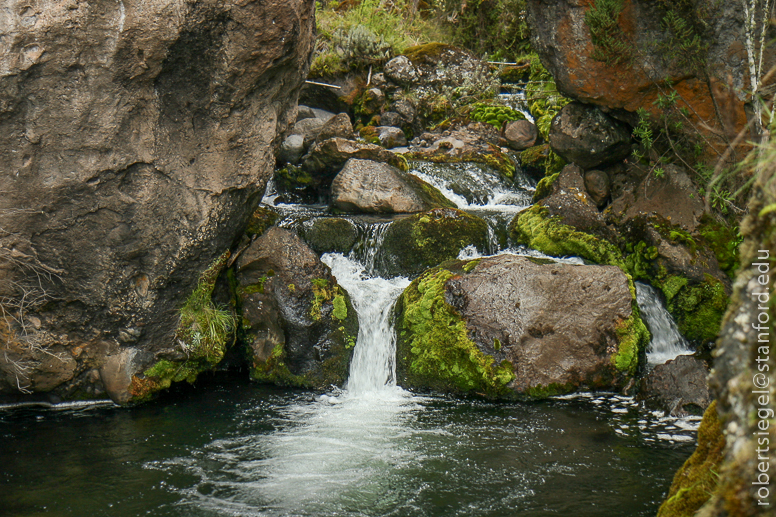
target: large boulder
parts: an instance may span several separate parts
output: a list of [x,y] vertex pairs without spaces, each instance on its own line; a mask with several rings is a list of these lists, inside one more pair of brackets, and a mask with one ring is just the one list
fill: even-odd
[[433,186],[388,164],[366,160],[350,159],[333,181],[331,187],[332,204],[335,208],[348,212],[377,213],[412,213],[430,210],[434,208],[455,207],[453,203],[447,199]]
[[574,163],[585,169],[616,163],[628,157],[631,152],[631,135],[627,125],[608,116],[596,107],[576,102],[572,102],[562,108],[552,121],[549,136],[549,142],[552,149],[567,162]]
[[687,355],[682,355],[664,364],[657,365],[641,382],[639,398],[652,407],[656,407],[673,416],[681,417],[690,414],[701,416],[711,402],[707,378],[709,370],[703,361],[693,356]]
[[524,257],[501,255],[468,262],[450,262],[424,273],[405,290],[397,305],[397,382],[406,387],[468,393],[504,398],[543,397],[585,389],[620,389],[635,373],[639,357],[648,341],[648,332],[635,311],[627,277],[619,268],[607,266],[579,266],[539,263]]
[[412,277],[445,261],[456,258],[463,249],[469,246],[473,246],[482,252],[486,251],[488,242],[488,226],[484,219],[454,208],[440,208],[394,221],[385,231],[381,248],[377,257],[376,265],[379,272],[386,276],[405,276]]
[[[0,294],[4,341],[14,354],[0,354],[0,394],[50,389],[65,398],[105,395],[99,371],[126,371],[109,394],[119,401],[128,400],[126,380],[147,367],[159,353],[172,347],[179,323],[179,310],[197,286],[200,274],[234,242],[257,203],[274,166],[274,147],[295,112],[296,97],[305,77],[314,41],[313,2],[302,0],[260,2],[155,0],[140,3],[97,0],[90,2],[28,4],[11,0],[3,14],[3,51],[0,55],[0,232]],[[55,366],[43,357],[49,352],[63,359]],[[23,367],[34,362],[38,370]]]
[[338,285],[330,270],[296,234],[288,230],[273,227],[249,246],[237,260],[238,292],[242,309],[242,328],[248,348],[252,379],[286,386],[324,388],[333,384],[341,386],[346,381],[350,361],[358,332],[358,319],[347,292]]
[[[749,85],[746,51],[742,41],[744,14],[741,2],[725,2],[709,9],[705,2],[656,2],[649,0],[629,0],[625,2],[603,4],[586,0],[528,0],[527,5],[528,21],[531,28],[532,44],[564,95],[591,104],[631,112],[643,107],[657,117],[663,113],[657,98],[666,95],[666,83],[677,93],[678,105],[687,109],[689,119],[710,138],[717,139],[721,133],[732,139],[747,122],[745,107]],[[621,47],[618,51],[602,52],[600,45],[594,45],[591,28],[585,17],[597,6],[615,6],[609,17],[614,19],[614,25],[602,28],[606,33],[601,37]],[[673,30],[666,30],[666,21],[669,9],[674,16],[673,20],[681,19],[688,34],[678,37]],[[762,70],[769,70],[774,62],[773,47],[766,47]],[[692,44],[687,44],[697,35],[703,44],[694,51]],[[696,65],[701,62],[708,64],[707,70]],[[667,59],[667,47],[675,50]]]

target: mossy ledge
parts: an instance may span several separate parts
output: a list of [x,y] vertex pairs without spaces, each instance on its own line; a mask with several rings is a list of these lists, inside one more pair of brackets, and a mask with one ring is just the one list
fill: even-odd
[[710,498],[717,488],[720,468],[724,455],[725,439],[722,432],[717,412],[717,402],[713,401],[705,412],[698,431],[698,446],[693,454],[684,464],[675,475],[667,498],[659,508],[658,517],[682,517],[693,516]]
[[506,361],[494,366],[494,358],[481,352],[474,342],[469,339],[465,322],[455,309],[445,302],[445,283],[456,275],[446,268],[446,264],[428,271],[412,282],[397,301],[396,311],[398,340],[397,347],[397,369],[398,383],[406,388],[425,389],[462,394],[473,394],[490,398],[513,398],[512,391],[506,386],[515,378],[511,363]]
[[140,403],[148,400],[158,391],[169,388],[173,382],[187,381],[192,384],[201,372],[213,369],[223,358],[235,328],[234,317],[229,310],[215,305],[211,299],[217,278],[226,265],[231,254],[228,250],[212,263],[210,267],[201,274],[196,288],[179,311],[180,321],[175,337],[175,341],[187,358],[180,361],[162,359],[144,371],[141,376],[133,376],[130,387],[131,403]]

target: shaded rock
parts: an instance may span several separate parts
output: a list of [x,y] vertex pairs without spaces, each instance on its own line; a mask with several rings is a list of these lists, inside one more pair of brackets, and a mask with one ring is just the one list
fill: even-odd
[[417,114],[417,110],[414,104],[410,101],[406,99],[400,99],[393,102],[391,108],[394,112],[398,113],[406,123],[412,123],[415,121]]
[[417,81],[419,77],[416,69],[408,57],[403,55],[401,55],[392,59],[385,64],[383,72],[388,79],[401,86],[408,87]]
[[549,137],[549,143],[553,151],[570,163],[575,163],[584,169],[588,169],[621,161],[631,154],[631,138],[630,131],[626,125],[608,116],[596,107],[576,102],[565,105],[552,121]]
[[346,254],[351,250],[356,243],[358,238],[358,232],[354,224],[350,221],[346,219],[333,217],[314,218],[311,225],[304,230],[304,236],[305,240],[316,253],[320,254],[334,252]]
[[482,251],[486,249],[488,241],[488,225],[483,219],[454,208],[442,208],[415,215],[395,221],[386,230],[382,247],[376,261],[377,268],[384,276],[414,276],[429,268],[457,257],[461,250],[471,245]]
[[346,113],[340,113],[325,122],[316,138],[316,142],[322,142],[331,138],[340,137],[345,139],[349,139],[353,138],[354,132],[352,124],[349,115]]
[[399,168],[405,167],[404,162],[395,154],[377,145],[358,142],[341,138],[333,138],[315,144],[303,159],[303,169],[318,177],[326,178],[335,176],[342,168],[349,159],[354,158],[387,163]]
[[376,213],[414,213],[444,207],[454,207],[453,203],[448,200],[435,188],[425,182],[390,165],[367,160],[351,159],[334,179],[331,186],[332,205],[341,210],[351,212]]
[[599,208],[603,207],[606,203],[610,194],[610,182],[609,177],[605,172],[598,170],[590,170],[585,173],[584,178],[585,187],[588,193]]
[[378,138],[382,146],[388,149],[399,147],[403,147],[408,144],[406,137],[403,131],[397,127],[385,126],[378,126],[376,129],[378,133]]
[[553,184],[551,194],[540,201],[540,205],[549,208],[549,215],[559,217],[561,223],[572,227],[580,231],[597,235],[609,239],[613,239],[615,235],[614,230],[608,227],[604,218],[598,210],[597,205],[587,192],[582,169],[576,165],[571,164],[565,166]]
[[290,136],[299,135],[303,137],[304,145],[304,149],[306,150],[314,143],[325,123],[325,121],[319,118],[307,118],[299,121],[294,125],[290,132]]
[[642,381],[639,393],[639,399],[644,401],[650,406],[660,409],[673,416],[681,417],[689,415],[702,415],[711,402],[707,378],[709,369],[703,361],[693,356],[683,355],[661,365],[657,365]]
[[284,386],[297,386],[323,388],[333,384],[341,385],[345,382],[358,330],[357,316],[344,289],[337,284],[329,269],[307,245],[293,232],[274,227],[252,243],[237,260],[238,293],[242,308],[243,327],[250,353],[252,379]]
[[535,145],[538,138],[538,131],[535,124],[527,120],[509,121],[504,127],[504,137],[508,146],[514,150],[522,151]]
[[283,164],[286,163],[297,164],[305,153],[304,136],[296,134],[298,135],[292,135],[286,138],[281,145],[278,154],[278,161]]
[[398,112],[394,111],[390,111],[383,113],[380,117],[380,124],[383,126],[388,126],[400,128],[404,121],[402,116]]
[[386,99],[384,92],[378,88],[372,88],[364,92],[361,101],[361,112],[365,115],[379,114],[385,103]]
[[[46,390],[63,390],[62,397],[93,392],[103,384],[87,372],[100,369],[119,348],[136,348],[152,361],[158,352],[174,348],[180,308],[197,287],[199,274],[236,241],[271,175],[278,138],[295,116],[296,97],[305,78],[314,41],[314,9],[307,0],[250,4],[230,0],[194,2],[149,0],[143,3],[96,0],[88,2],[52,3],[27,9],[29,23],[3,22],[3,48],[19,50],[0,54],[0,169],[15,173],[0,175],[0,297],[6,307],[23,305],[25,315],[41,323],[25,322],[38,349],[64,354],[53,376],[26,378],[24,371],[11,365],[1,366],[0,393],[17,393],[19,384],[5,381],[9,378]],[[150,364],[130,362],[133,376]],[[1,339],[24,332],[14,324]],[[18,364],[38,360],[25,352]],[[33,286],[39,303],[28,305]],[[125,394],[116,388],[111,394],[121,401]]]
[[314,109],[310,107],[302,105],[298,105],[296,122],[299,122],[301,120],[311,118],[317,118],[316,114]]
[[632,299],[626,275],[616,266],[574,266],[563,264],[538,264],[528,258],[509,255],[501,255],[468,262],[450,262],[424,273],[407,288],[397,304],[397,375],[399,384],[406,387],[478,394],[501,398],[533,397],[541,398],[582,389],[621,388],[635,371],[639,355],[648,342],[648,332],[632,308]]

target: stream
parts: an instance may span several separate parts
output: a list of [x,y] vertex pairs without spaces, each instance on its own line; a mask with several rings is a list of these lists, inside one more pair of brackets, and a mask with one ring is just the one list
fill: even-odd
[[[654,516],[676,471],[694,450],[699,417],[677,419],[647,409],[629,397],[608,393],[581,393],[533,403],[502,403],[410,393],[395,385],[395,338],[391,324],[391,308],[410,279],[379,277],[374,267],[382,235],[390,220],[360,218],[361,243],[349,255],[327,254],[322,258],[349,293],[359,316],[360,328],[347,387],[324,394],[258,385],[221,373],[202,376],[194,386],[179,386],[156,401],[137,408],[118,408],[109,403],[67,404],[46,409],[17,407],[0,411],[0,514],[18,516],[61,515],[120,516],[424,516]],[[486,219],[493,229],[487,250],[466,249],[461,256],[471,257],[496,253],[542,255],[510,242],[498,228],[530,203],[530,186],[524,178],[509,186],[491,177],[482,189],[481,175],[493,175],[481,167],[463,163],[449,178],[435,172],[439,165],[420,164],[414,172],[431,181],[460,206]],[[650,363],[683,351],[667,324],[648,321],[654,336],[650,351]],[[298,228],[326,211],[321,207],[284,207],[283,227]],[[639,304],[650,304],[644,319],[663,316],[659,297],[640,286]]]

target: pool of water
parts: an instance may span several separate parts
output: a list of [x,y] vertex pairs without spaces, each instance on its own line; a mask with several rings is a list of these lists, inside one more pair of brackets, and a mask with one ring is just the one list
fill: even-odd
[[693,451],[695,422],[677,421],[646,410],[627,397],[593,394],[534,403],[497,403],[432,396],[415,396],[397,388],[351,396],[346,393],[325,395],[260,386],[216,375],[189,389],[173,391],[158,401],[138,408],[86,407],[60,410],[20,409],[0,411],[0,514],[18,516],[56,515],[103,516],[543,516],[654,516],[675,472]]

